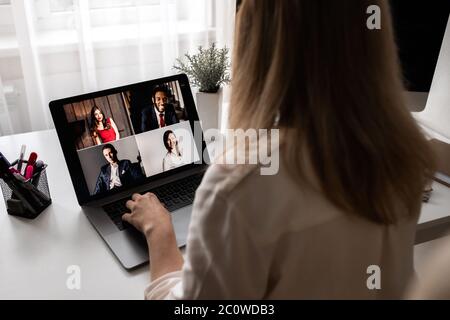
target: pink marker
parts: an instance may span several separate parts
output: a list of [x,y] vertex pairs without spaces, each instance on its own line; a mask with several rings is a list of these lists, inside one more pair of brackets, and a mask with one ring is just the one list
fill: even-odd
[[29,157],[25,171],[25,177],[27,180],[32,178],[33,176],[34,170],[34,166],[37,158],[37,154],[34,152],[32,152]]

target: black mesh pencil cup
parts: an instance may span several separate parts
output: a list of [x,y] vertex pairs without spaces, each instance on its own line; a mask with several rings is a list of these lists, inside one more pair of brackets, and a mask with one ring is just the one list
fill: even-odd
[[[44,165],[40,170],[34,173],[30,179],[26,179],[16,174],[3,175],[0,180],[0,184],[8,214],[25,218],[32,219],[36,218],[41,213],[51,204],[51,200],[46,172],[47,165]],[[16,160],[12,165],[17,164]],[[26,166],[26,161],[23,162]]]

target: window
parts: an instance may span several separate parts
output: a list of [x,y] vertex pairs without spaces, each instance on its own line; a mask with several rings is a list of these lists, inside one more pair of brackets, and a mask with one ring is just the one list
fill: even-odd
[[[90,0],[89,5],[90,9],[102,9],[119,8],[132,7],[138,5],[159,5],[161,1],[157,0]],[[58,13],[72,11],[74,10],[74,0],[49,0],[49,8],[51,13]],[[2,0],[5,1],[11,1],[9,0]]]
[[[0,134],[43,129],[52,126],[48,113],[48,101],[85,92],[146,80],[174,73],[173,66],[175,60],[186,52],[215,41],[229,40],[232,33],[227,29],[234,26],[234,0],[43,0],[28,0],[22,1],[0,0],[0,90],[0,119],[7,124],[0,122]],[[26,101],[33,101],[33,113]],[[34,114],[42,115],[38,120]]]
[[49,7],[51,12],[56,13],[69,11],[73,11],[74,6],[73,1],[74,0],[50,0],[50,5]]
[[[102,27],[139,25],[147,25],[153,23],[160,23],[164,20],[175,20],[188,32],[194,28],[198,29],[201,23],[203,30],[214,28],[215,20],[215,0],[201,0],[189,1],[185,0],[181,1],[177,0],[89,0],[87,8],[83,8],[83,14],[88,16],[90,25],[93,28]],[[36,19],[36,30],[41,31],[64,30],[72,30],[76,29],[76,22],[74,18],[74,14],[76,10],[77,3],[84,0],[34,0],[34,12]],[[192,18],[194,12],[197,17],[196,20]],[[123,28],[118,33],[126,32]]]

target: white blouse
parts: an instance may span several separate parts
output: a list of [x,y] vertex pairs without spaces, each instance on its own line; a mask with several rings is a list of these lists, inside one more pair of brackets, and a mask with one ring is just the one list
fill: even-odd
[[110,167],[110,189],[114,189],[113,188],[122,186],[122,184],[119,175],[119,166],[116,162],[115,164],[111,164]]
[[[196,194],[186,250],[185,262],[182,271],[171,273],[151,282],[145,291],[145,299],[341,299],[354,298],[359,299],[400,298],[403,294],[408,281],[413,274],[413,248],[416,226],[420,208],[420,198],[418,202],[416,218],[393,226],[380,225],[354,215],[347,214],[334,206],[311,184],[295,183],[280,160],[279,174],[272,176],[262,176],[255,166],[234,166],[212,165],[207,172]],[[369,289],[367,284],[371,274],[368,268],[373,265],[379,266],[381,289]]]
[[180,166],[184,164],[182,156],[180,156],[172,152],[167,152],[163,160],[163,165],[162,163],[163,171],[164,172],[173,169]]

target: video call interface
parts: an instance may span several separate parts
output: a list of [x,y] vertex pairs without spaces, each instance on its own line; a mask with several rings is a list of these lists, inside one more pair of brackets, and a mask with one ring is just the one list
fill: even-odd
[[64,109],[68,124],[68,130],[71,130],[75,145],[90,195],[104,194],[116,188],[134,185],[140,181],[157,174],[199,161],[199,154],[195,144],[178,80],[135,89],[115,94],[104,96],[64,105]]

